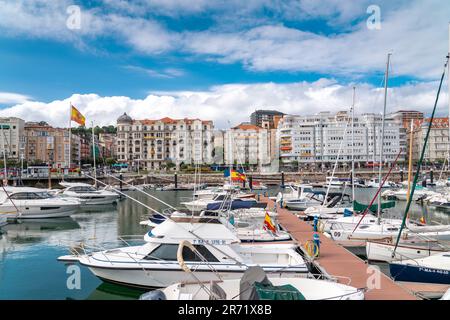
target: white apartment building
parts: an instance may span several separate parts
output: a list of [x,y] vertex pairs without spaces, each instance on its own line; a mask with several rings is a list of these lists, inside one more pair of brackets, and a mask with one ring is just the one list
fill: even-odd
[[117,119],[117,139],[116,152],[118,161],[123,163],[149,170],[158,170],[163,168],[165,164],[171,162],[178,166],[182,163],[186,164],[209,163],[213,163],[213,125],[212,121],[206,121],[198,119],[172,119],[168,117],[156,120],[134,120],[125,113]]
[[[445,118],[434,118],[427,144],[425,151],[424,160],[430,162],[443,162],[449,157],[449,127],[448,129],[449,120],[446,116]],[[423,120],[414,120],[413,139],[413,146],[412,155],[413,161],[418,161],[422,152],[424,141],[429,125],[430,118]]]
[[6,149],[6,158],[11,159],[18,160],[24,152],[24,142],[25,144],[24,135],[24,120],[14,117],[2,117],[0,120],[0,153],[2,156]]
[[[281,163],[291,163],[295,161],[302,164],[319,164],[334,163],[338,157],[338,162],[351,162],[353,151],[355,161],[360,164],[379,161],[382,132],[382,116],[378,114],[363,114],[355,117],[353,121],[354,125],[354,140],[352,145],[352,128],[351,115],[346,111],[333,114],[329,112],[322,112],[315,115],[306,116],[286,115],[279,122],[277,134],[277,141],[279,142],[280,158]],[[391,117],[386,117],[384,133],[383,161],[388,162],[394,161],[401,148],[402,151],[398,161],[404,161],[406,152],[406,131],[403,127],[401,122]]]
[[259,127],[258,126],[246,123],[241,124],[224,132],[224,148],[225,164],[240,164],[242,165],[247,164],[255,166],[260,166],[270,164],[270,133],[268,129]]

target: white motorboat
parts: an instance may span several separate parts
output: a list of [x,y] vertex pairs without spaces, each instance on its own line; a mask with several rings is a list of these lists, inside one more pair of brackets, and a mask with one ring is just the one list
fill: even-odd
[[201,196],[195,199],[196,200],[181,202],[181,205],[183,205],[190,211],[198,212],[206,209],[208,204],[221,201],[224,201],[230,198],[230,194],[226,192],[221,192],[217,193],[214,193],[207,196]]
[[98,190],[93,186],[89,184],[83,183],[79,183],[59,182],[65,189],[61,191],[60,195],[79,199],[83,205],[101,205],[112,204],[116,203],[119,199],[119,194],[115,192],[103,189]]
[[[325,219],[319,223],[322,224],[323,231],[330,233],[332,229],[354,228],[357,225],[370,225],[377,224],[378,220],[377,217],[372,214],[367,214],[361,219],[362,215],[354,215],[345,217],[341,215],[333,219]],[[384,218],[381,220],[385,223],[387,223],[400,226],[403,220],[399,219],[388,219]]]
[[241,279],[237,279],[218,281],[206,283],[193,282],[187,283],[176,283],[163,289],[158,292],[150,292],[141,296],[142,300],[148,299],[185,300],[253,300],[257,299],[288,300],[364,300],[364,294],[363,290],[331,281],[296,277],[292,276],[288,277],[277,277],[265,273],[260,267],[252,267],[245,272]]
[[[385,221],[382,218],[380,224],[368,224],[364,225],[360,224],[356,230],[354,226],[350,225],[349,226],[341,225],[333,225],[330,231],[331,238],[336,241],[362,241],[377,240],[392,241],[396,240],[401,226],[397,223],[392,223]],[[416,226],[412,223],[408,223],[407,228],[402,231],[402,239],[419,240],[426,239],[440,241],[450,241],[450,233],[449,226]]]
[[[407,200],[408,190],[406,189],[400,189],[394,190],[388,189],[390,190],[385,190],[381,195],[383,198],[401,200],[401,201],[405,201]],[[413,195],[413,201],[417,201],[421,199],[424,199],[430,196],[438,194],[435,192],[422,187],[416,187],[416,188]]]
[[26,219],[37,218],[47,218],[64,217],[69,216],[78,210],[80,206],[80,201],[72,198],[64,198],[52,195],[45,189],[26,187],[5,187],[5,191],[1,190],[0,193],[0,215],[6,217]]
[[[275,233],[268,230],[264,229],[264,224],[260,221],[254,221],[248,222],[248,221],[233,217],[233,223],[229,222],[231,220],[224,217],[209,217],[206,219],[220,219],[222,223],[228,227],[242,242],[268,242],[287,241],[291,240],[290,234],[282,229],[276,222],[275,224],[277,229]],[[144,240],[151,243],[153,235],[152,231],[150,231],[144,235]],[[153,223],[149,220],[139,223],[142,225],[147,225],[151,227],[157,226],[157,224]],[[172,215],[171,217],[175,222],[180,218],[186,218],[186,216],[176,215]]]
[[204,198],[186,202],[181,202],[188,210],[194,212],[198,212],[204,210],[215,210],[222,209],[226,210],[233,207],[242,208],[249,208],[258,202],[253,197],[252,199],[253,195],[241,194],[234,195],[228,192],[223,192],[218,194],[211,199]]
[[[367,187],[376,188],[380,188],[380,183],[381,185],[379,178],[373,178],[369,180],[367,184]],[[398,185],[397,184],[391,181],[385,181],[385,182],[382,187],[383,188],[394,188]]]
[[290,190],[290,192],[281,193],[281,191],[277,196],[277,202],[288,208],[296,210],[304,211],[307,207],[316,206],[322,204],[324,200],[324,196],[323,192],[314,192],[311,185],[296,185],[294,186],[291,185],[287,186]]
[[396,261],[389,263],[391,277],[396,281],[446,284],[450,284],[450,251],[447,251],[429,256],[424,258]]
[[[184,222],[177,222],[167,219],[152,230],[152,241],[140,246],[131,246],[79,255],[62,256],[57,260],[77,262],[89,268],[96,276],[105,281],[123,284],[130,286],[150,288],[159,287],[166,287],[174,283],[188,281],[190,277],[177,262],[178,247],[181,241],[189,241],[201,255],[195,254],[188,248],[184,248],[180,254],[184,260],[187,267],[196,270],[197,276],[200,281],[206,281],[217,280],[217,273],[223,280],[230,279],[239,279],[249,267],[259,265],[267,272],[273,272],[282,277],[294,274],[298,275],[302,274],[306,276],[309,272],[306,264],[300,254],[296,252],[296,244],[241,244],[237,236],[221,223],[211,223],[210,219],[195,219],[189,218]],[[210,220],[205,224],[202,220]]]
[[381,241],[366,241],[366,256],[369,261],[376,261],[389,262],[403,260],[422,258],[446,251],[449,251],[435,241],[413,240],[402,240],[397,247],[394,257],[392,257],[396,243]]
[[304,210],[305,215],[310,218],[317,216],[321,219],[335,219],[338,215],[342,216],[344,213],[353,214],[352,202],[349,195],[338,192],[336,193],[328,193],[327,200],[323,204],[309,207]]

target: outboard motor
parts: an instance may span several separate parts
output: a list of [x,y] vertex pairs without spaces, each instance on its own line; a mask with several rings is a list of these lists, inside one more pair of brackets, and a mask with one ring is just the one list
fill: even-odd
[[143,294],[139,297],[139,300],[167,300],[165,294],[160,290],[152,290],[154,291],[150,291]]

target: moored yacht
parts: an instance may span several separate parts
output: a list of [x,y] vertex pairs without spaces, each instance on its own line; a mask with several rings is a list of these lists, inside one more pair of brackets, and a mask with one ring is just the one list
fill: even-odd
[[78,199],[84,204],[82,205],[98,205],[111,204],[116,203],[119,199],[119,194],[115,192],[102,189],[98,190],[93,186],[89,184],[83,183],[79,183],[59,182],[65,189],[61,191],[60,195]]
[[[178,264],[177,257],[181,255],[187,268],[196,270],[197,277],[201,281],[217,280],[218,273],[222,279],[239,279],[249,267],[259,265],[267,272],[275,272],[279,277],[293,274],[306,276],[309,272],[306,263],[296,249],[296,244],[266,244],[262,245],[250,244],[243,245],[234,233],[218,221],[212,224],[210,219],[201,218],[197,219],[188,218],[183,222],[177,222],[167,219],[152,230],[152,241],[140,246],[131,246],[79,255],[71,255],[57,258],[61,261],[67,261],[78,262],[87,267],[98,277],[106,281],[139,287],[166,287],[177,282],[183,282],[191,279],[189,274]],[[186,248],[178,254],[178,247],[181,241],[187,241],[192,244],[201,256],[194,254],[190,249]]]
[[36,218],[45,218],[64,217],[69,216],[75,212],[80,207],[80,203],[78,200],[71,198],[64,198],[52,195],[45,189],[26,187],[5,187],[5,191],[1,190],[0,193],[0,214],[4,217],[27,219]]

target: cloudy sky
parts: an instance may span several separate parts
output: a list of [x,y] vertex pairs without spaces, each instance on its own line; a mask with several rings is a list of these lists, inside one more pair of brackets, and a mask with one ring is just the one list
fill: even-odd
[[[348,109],[351,103],[353,85],[357,88],[356,112],[381,112],[383,103],[382,86],[387,53],[392,52],[392,59],[388,111],[415,109],[430,113],[448,48],[448,24],[450,20],[450,2],[446,0],[365,0],[353,1],[331,0],[134,0],[0,0],[0,116],[17,116],[29,121],[44,120],[56,126],[67,126],[69,102],[73,103],[86,115],[87,121],[100,125],[112,124],[125,111],[135,118],[194,117],[214,120],[216,127],[226,128],[229,120],[233,125],[248,120],[250,112],[260,108],[275,108],[287,113],[310,114],[323,110],[335,111]],[[448,116],[448,97],[446,87],[439,102],[439,115]],[[376,22],[377,8],[380,14],[379,29]]]

